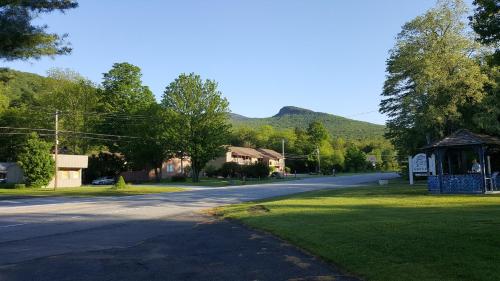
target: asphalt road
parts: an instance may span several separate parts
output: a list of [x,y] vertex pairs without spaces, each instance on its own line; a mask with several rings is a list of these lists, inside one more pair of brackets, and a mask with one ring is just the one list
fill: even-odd
[[121,197],[68,198],[62,197],[0,201],[0,280],[321,280],[353,280],[336,269],[271,236],[253,231],[234,223],[217,220],[197,213],[203,209],[228,204],[321,189],[346,187],[388,178],[395,178],[396,174],[377,173],[352,176],[315,178],[297,181],[249,186],[236,186],[220,188],[196,188],[183,192]]

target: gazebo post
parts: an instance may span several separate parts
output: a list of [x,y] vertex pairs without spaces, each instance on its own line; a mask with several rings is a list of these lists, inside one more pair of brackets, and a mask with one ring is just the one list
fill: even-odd
[[438,148],[436,151],[437,153],[437,165],[438,173],[439,185],[440,193],[444,192],[443,191],[443,187],[442,189],[443,183],[442,184],[443,172],[443,164],[442,166],[443,155],[442,150]]
[[479,147],[480,159],[481,175],[483,180],[482,181],[482,185],[483,193],[486,192],[486,181],[485,162],[485,151],[484,146],[481,146]]

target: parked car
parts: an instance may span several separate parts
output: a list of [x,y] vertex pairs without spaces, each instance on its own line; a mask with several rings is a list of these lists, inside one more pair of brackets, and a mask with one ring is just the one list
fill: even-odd
[[0,184],[8,182],[7,181],[7,179],[5,178],[0,178]]
[[110,185],[115,184],[115,179],[112,177],[103,177],[96,179],[92,181],[92,185]]

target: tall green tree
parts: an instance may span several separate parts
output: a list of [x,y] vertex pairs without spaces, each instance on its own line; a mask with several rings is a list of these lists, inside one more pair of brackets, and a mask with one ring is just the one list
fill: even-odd
[[[44,88],[39,91],[36,98],[36,105],[38,109],[48,113],[54,113],[57,109],[59,112],[59,128],[63,131],[75,131],[88,133],[92,133],[96,124],[100,120],[99,115],[94,113],[98,108],[98,103],[97,86],[92,82],[74,71],[67,69],[51,69],[48,73]],[[84,154],[88,153],[96,142],[92,139],[88,139],[83,136],[78,136],[62,133],[60,137],[61,147],[67,147],[72,153]],[[52,115],[47,114],[46,124],[43,128],[52,128],[54,121]]]
[[33,133],[27,137],[17,157],[18,163],[23,170],[27,186],[38,187],[42,187],[48,185],[54,174],[54,166],[55,168],[54,160],[50,154],[51,144],[48,143],[40,139],[37,134]]
[[171,114],[172,118],[171,126],[175,128],[176,134],[175,138],[178,149],[183,153],[187,153],[191,159],[191,168],[193,181],[198,181],[200,172],[204,167],[208,161],[217,157],[223,150],[223,146],[229,140],[230,132],[230,126],[228,122],[229,114],[229,104],[222,94],[217,88],[217,83],[212,80],[207,80],[203,81],[200,76],[192,73],[190,74],[182,74],[166,87],[162,101],[162,106]]
[[480,46],[471,38],[467,34],[463,20],[467,11],[464,3],[460,0],[439,1],[436,7],[417,17],[404,25],[401,32],[398,36],[396,45],[391,51],[387,64],[387,78],[384,85],[383,99],[380,105],[380,112],[387,114],[389,118],[387,125],[388,131],[387,135],[393,142],[402,156],[413,153],[429,140],[435,140],[460,128],[474,128],[473,116],[477,113],[478,105],[485,98],[484,87],[488,80],[487,76],[482,73],[480,63],[472,56],[480,51]]
[[[136,116],[148,110],[156,101],[153,94],[147,86],[143,85],[141,69],[134,65],[125,62],[123,63],[115,63],[110,71],[104,73],[103,77],[102,88],[98,91],[99,99],[99,109],[101,120],[96,129],[99,133],[131,136],[136,132],[137,124],[142,124],[146,116]],[[115,152],[123,152],[128,149],[125,142],[115,142],[109,144],[110,149]]]
[[41,14],[52,12],[56,10],[61,12],[78,7],[77,1],[71,0],[3,0],[0,4],[0,59],[9,60],[7,61],[19,59],[24,60],[31,58],[37,59],[43,56],[65,55],[71,52],[71,48],[65,40],[66,34],[61,35],[53,33],[47,33],[47,25],[37,25],[33,24],[33,20]]
[[175,139],[178,132],[174,131],[175,127],[171,125],[173,121],[171,112],[166,111],[158,104],[154,103],[148,108],[138,113],[145,115],[149,118],[137,120],[132,126],[135,128],[130,134],[137,138],[131,140],[124,144],[122,150],[130,162],[129,166],[135,169],[154,169],[156,180],[159,181],[162,177],[162,166],[165,160],[171,158],[177,153]]
[[478,127],[486,133],[500,135],[500,45],[500,0],[475,0],[473,3],[475,7],[474,15],[470,17],[472,27],[478,35],[477,40],[494,49],[493,55],[486,54],[485,59],[489,64],[483,68],[485,73],[490,77],[491,83],[486,86],[485,90],[487,94],[480,107],[479,113],[475,116],[475,120]]
[[479,35],[479,39],[482,43],[489,44],[497,44],[500,40],[500,0],[474,0],[473,4],[475,7],[474,11],[474,15],[470,17],[471,24],[475,32]]
[[156,102],[153,94],[147,86],[143,85],[142,78],[142,73],[139,67],[126,62],[113,64],[112,69],[103,74],[101,97],[100,103],[104,112],[114,112],[132,114],[147,108],[152,104]]

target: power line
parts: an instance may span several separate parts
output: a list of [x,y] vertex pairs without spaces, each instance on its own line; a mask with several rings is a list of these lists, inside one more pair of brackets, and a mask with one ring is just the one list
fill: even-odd
[[[139,139],[139,137],[122,135],[105,134],[95,133],[80,132],[76,131],[59,130],[57,131],[61,133],[80,134],[94,136],[110,137],[125,138]],[[22,130],[40,131],[55,132],[56,130],[51,129],[37,128],[9,127],[3,126],[5,127],[0,127],[0,129]]]

